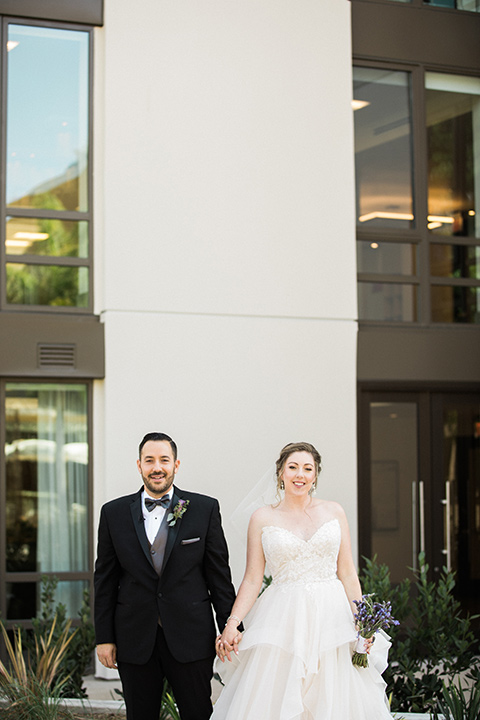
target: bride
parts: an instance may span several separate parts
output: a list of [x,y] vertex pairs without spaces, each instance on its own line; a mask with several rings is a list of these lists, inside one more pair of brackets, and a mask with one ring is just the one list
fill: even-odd
[[[379,633],[371,654],[368,668],[356,668],[350,660],[357,640],[353,614],[356,610],[353,600],[361,600],[361,588],[352,556],[349,529],[344,511],[339,503],[313,498],[322,460],[314,446],[307,443],[292,443],[283,448],[276,463],[276,476],[279,502],[257,509],[251,517],[248,530],[246,571],[230,616],[222,633],[216,640],[216,653],[222,663],[216,668],[225,684],[210,720],[383,720],[391,718],[385,696],[385,684],[381,676],[386,666],[387,640]],[[262,585],[266,562],[272,575],[272,582],[257,600]],[[243,620],[246,629],[242,637],[237,628]]]

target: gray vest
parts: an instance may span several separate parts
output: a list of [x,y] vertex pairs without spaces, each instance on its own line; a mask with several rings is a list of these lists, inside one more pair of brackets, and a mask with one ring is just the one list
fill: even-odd
[[162,569],[168,533],[167,515],[169,514],[169,508],[167,508],[161,523],[160,524],[157,534],[153,542],[150,546],[150,551],[153,564],[157,573],[160,578]]
[[[167,516],[170,512],[170,508],[167,508],[153,543],[150,546],[150,551],[153,564],[159,577],[161,576],[169,527],[167,523]],[[162,623],[159,615],[158,620],[160,627]]]

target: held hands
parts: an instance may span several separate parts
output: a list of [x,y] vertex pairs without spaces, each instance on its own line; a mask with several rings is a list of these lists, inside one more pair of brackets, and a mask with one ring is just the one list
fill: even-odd
[[231,654],[232,650],[238,656],[238,645],[242,638],[242,633],[238,631],[237,626],[240,620],[234,616],[231,616],[226,623],[223,633],[216,638],[215,645],[216,654],[223,663],[225,660],[225,656],[231,663],[232,659]]
[[101,664],[108,668],[113,669],[117,669],[116,657],[117,653],[117,649],[115,644],[111,643],[104,643],[97,645],[96,651],[97,649],[97,656]]

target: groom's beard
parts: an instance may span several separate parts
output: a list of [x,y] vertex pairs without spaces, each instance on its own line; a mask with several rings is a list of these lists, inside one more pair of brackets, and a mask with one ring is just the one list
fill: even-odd
[[159,497],[165,494],[170,489],[174,482],[175,472],[170,473],[172,474],[164,474],[163,478],[161,478],[161,482],[154,482],[150,479],[152,475],[155,475],[155,473],[151,473],[150,475],[146,476],[142,474],[142,477],[145,487],[153,497]]

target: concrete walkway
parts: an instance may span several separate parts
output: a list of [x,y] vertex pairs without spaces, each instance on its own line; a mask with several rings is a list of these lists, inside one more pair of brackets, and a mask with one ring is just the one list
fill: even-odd
[[[91,709],[119,712],[124,712],[124,705],[122,699],[115,691],[115,689],[121,690],[121,684],[119,679],[111,679],[107,680],[91,675],[84,677],[84,683],[88,696],[88,701],[83,703],[80,701],[67,701],[70,707],[83,707]],[[430,716],[428,714],[408,713],[400,713],[393,716],[399,720],[429,720]],[[212,701],[216,700],[221,690],[221,686],[218,681],[212,680]]]

